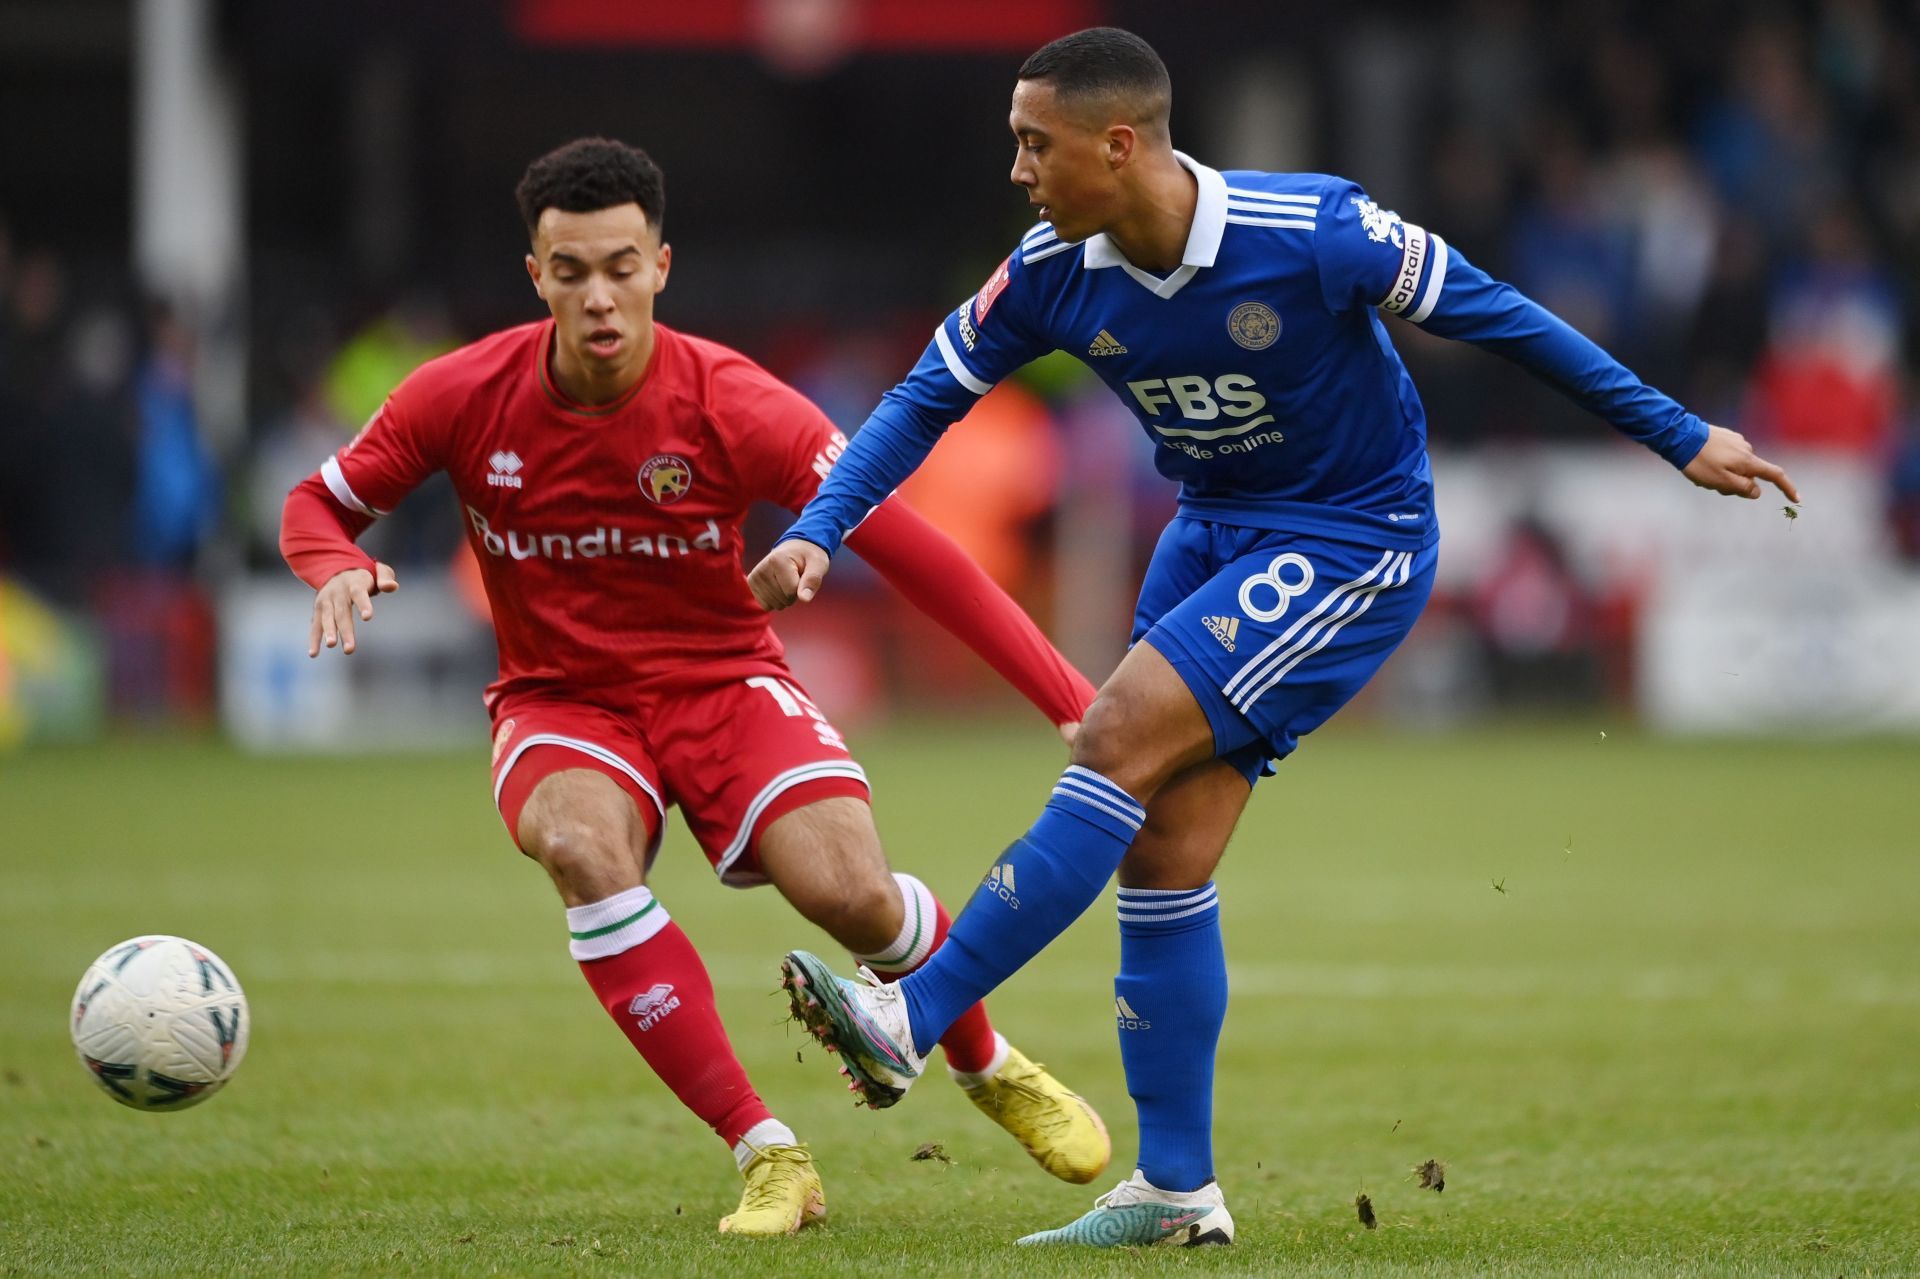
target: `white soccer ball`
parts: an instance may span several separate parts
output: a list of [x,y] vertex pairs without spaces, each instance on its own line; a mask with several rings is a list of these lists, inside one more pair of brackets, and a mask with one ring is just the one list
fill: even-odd
[[88,968],[74,996],[70,1026],[77,1054],[104,1091],[123,1104],[142,1111],[176,1111],[198,1104],[220,1089],[240,1065],[248,1044],[250,1019],[245,995],[227,965],[205,947],[176,936],[152,935],[133,938],[109,949]]

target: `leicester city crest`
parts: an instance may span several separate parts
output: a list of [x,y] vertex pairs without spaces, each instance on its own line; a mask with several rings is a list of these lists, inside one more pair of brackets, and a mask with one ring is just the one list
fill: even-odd
[[1229,314],[1227,325],[1230,335],[1237,344],[1248,350],[1262,350],[1272,345],[1279,335],[1281,324],[1276,312],[1265,304],[1257,301],[1247,301],[1236,306]]
[[694,479],[690,464],[683,458],[668,454],[659,454],[648,460],[639,470],[638,483],[644,495],[655,504],[670,505],[685,497]]

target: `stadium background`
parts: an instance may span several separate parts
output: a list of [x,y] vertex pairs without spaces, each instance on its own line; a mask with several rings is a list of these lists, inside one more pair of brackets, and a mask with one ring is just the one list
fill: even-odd
[[[0,23],[0,160],[8,179],[0,201],[0,569],[9,581],[0,718],[12,736],[90,736],[112,719],[213,720],[259,746],[459,741],[478,721],[470,688],[490,660],[484,623],[459,608],[394,607],[352,672],[292,661],[301,597],[272,552],[280,495],[368,417],[388,388],[424,355],[541,312],[522,274],[511,188],[526,160],[568,136],[603,131],[649,147],[667,170],[676,271],[661,316],[749,351],[852,427],[914,357],[941,311],[978,286],[1026,224],[1001,116],[1011,66],[1049,32],[1100,19],[1132,24],[1163,48],[1177,83],[1176,142],[1212,164],[1342,171],[1568,318],[1652,381],[1791,463],[1809,496],[1802,517],[1705,501],[1558,396],[1495,359],[1392,325],[1429,406],[1449,549],[1440,599],[1367,710],[1442,725],[1516,705],[1631,707],[1662,726],[1716,729],[1920,727],[1920,577],[1920,432],[1912,374],[1920,255],[1920,61],[1910,7],[1869,4],[1372,5],[1361,11],[1215,2],[1179,14],[1153,4],[628,3],[544,0],[444,8],[428,4],[21,3]],[[1118,654],[1137,564],[1171,503],[1137,431],[1089,374],[1061,355],[991,400],[911,489],[1098,677]],[[821,609],[785,620],[803,669],[851,724],[898,705],[1002,702],[982,672],[851,571]],[[458,511],[441,485],[373,535],[418,600],[460,595]],[[1773,692],[1730,696],[1727,671]]]
[[[1003,119],[1014,67],[1052,34],[1106,20],[1145,34],[1172,69],[1175,143],[1213,166],[1336,170],[1551,306],[1666,390],[1788,465],[1808,498],[1801,510],[1712,499],[1501,361],[1389,324],[1428,403],[1446,543],[1434,607],[1374,687],[1255,804],[1223,880],[1236,994],[1221,1083],[1224,1161],[1276,1263],[1544,1271],[1587,1264],[1903,1270],[1917,1257],[1914,777],[1920,726],[1920,23],[1902,3],[1158,4],[1120,0],[495,0],[491,3],[6,0],[0,26],[0,807],[12,819],[0,903],[0,1218],[0,1258],[32,1269],[192,1269],[194,1225],[164,1210],[99,1208],[184,1175],[244,1268],[537,1270],[589,1264],[588,1241],[632,1220],[675,1266],[696,1267],[731,1178],[574,989],[535,875],[511,856],[486,803],[478,694],[493,653],[459,564],[459,513],[443,484],[423,491],[369,539],[403,580],[352,661],[304,659],[307,599],[272,551],[280,495],[347,438],[418,359],[538,314],[510,189],[528,158],[576,134],[606,133],[647,147],[667,170],[675,270],[660,318],[744,348],[852,427],[1026,226]],[[1097,681],[1117,656],[1144,552],[1172,504],[1135,425],[1091,378],[1056,356],[988,399],[908,495],[971,548]],[[1044,732],[981,668],[847,561],[823,603],[780,620],[797,664],[875,774],[889,847],[955,901],[1058,763]],[[201,936],[249,982],[261,1028],[242,1083],[194,1117],[129,1129],[65,1058],[61,1002],[93,953],[143,930]],[[902,1221],[899,1257],[997,1270],[1003,1219],[1079,1211],[1080,1192],[1035,1185],[950,1105],[910,1129],[841,1114],[811,1061],[770,1088],[815,1137],[849,1228],[814,1258],[871,1267],[858,1221]],[[796,1066],[762,998],[773,953],[807,933],[769,894],[719,894],[676,829],[659,880],[714,968],[727,1018],[757,1079]],[[1113,944],[1100,907],[1003,996],[1008,1017],[1115,1119],[1127,1110],[1102,999]],[[908,1136],[947,1143],[958,1216],[915,1199]],[[1463,1170],[1444,1201],[1404,1188],[1404,1165],[1439,1152]],[[1390,1224],[1369,1263],[1350,1201],[1370,1189]],[[687,1198],[684,1219],[622,1186]]]

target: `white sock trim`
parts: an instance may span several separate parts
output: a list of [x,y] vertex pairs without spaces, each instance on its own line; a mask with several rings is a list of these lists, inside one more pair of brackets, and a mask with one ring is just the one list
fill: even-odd
[[893,877],[902,894],[903,920],[901,931],[889,945],[875,954],[853,956],[856,960],[878,973],[898,974],[911,971],[924,962],[933,949],[938,906],[932,893],[922,881],[912,875],[896,872]]
[[733,1146],[732,1151],[740,1171],[744,1173],[747,1166],[756,1156],[772,1145],[798,1145],[797,1135],[788,1127],[773,1117],[758,1122],[745,1132]]
[[639,886],[594,903],[568,908],[566,913],[571,955],[577,961],[601,959],[622,953],[651,939],[671,921],[667,912],[646,886]]
[[1002,1069],[1007,1060],[1010,1046],[1005,1037],[996,1031],[994,1035],[995,1043],[995,1052],[986,1068],[977,1072],[963,1072],[948,1065],[949,1074],[961,1088],[975,1088],[987,1082]]

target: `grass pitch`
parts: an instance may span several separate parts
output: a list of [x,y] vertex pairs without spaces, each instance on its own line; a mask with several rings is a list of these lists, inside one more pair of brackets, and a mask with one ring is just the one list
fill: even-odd
[[[655,873],[655,890],[707,955],[736,1044],[765,1097],[813,1145],[827,1181],[831,1224],[789,1242],[742,1241],[713,1233],[739,1186],[728,1154],[649,1074],[597,1007],[566,956],[560,910],[538,869],[513,853],[488,804],[483,747],[460,757],[258,761],[210,744],[134,743],[0,759],[7,842],[0,888],[0,1272],[17,1273],[867,1274],[1408,1273],[1895,1274],[1920,1267],[1920,743],[1663,742],[1594,726],[1493,730],[1426,738],[1329,729],[1261,789],[1220,877],[1234,993],[1220,1061],[1218,1169],[1241,1233],[1235,1249],[1166,1254],[1015,1251],[1011,1238],[1074,1217],[1125,1171],[1135,1138],[1114,1044],[1109,983],[1117,952],[1109,897],[991,1003],[1002,1030],[1097,1104],[1117,1139],[1114,1177],[1087,1189],[1053,1183],[936,1076],[890,1113],[857,1112],[772,993],[781,950],[825,942],[771,893],[721,890],[677,827]],[[223,1095],[179,1116],[146,1116],[116,1107],[85,1076],[66,1043],[66,1006],[83,966],[113,940],[149,930],[186,934],[219,950],[245,983],[255,1016],[249,1060]],[[902,728],[855,742],[877,785],[879,822],[894,857],[955,905],[1039,806],[1060,762],[1043,729],[1024,726]],[[1446,1164],[1445,1192],[1420,1189],[1411,1169],[1431,1158]],[[923,1142],[940,1142],[952,1163],[910,1159]],[[1362,1228],[1354,1200],[1365,1193],[1379,1228]]]

